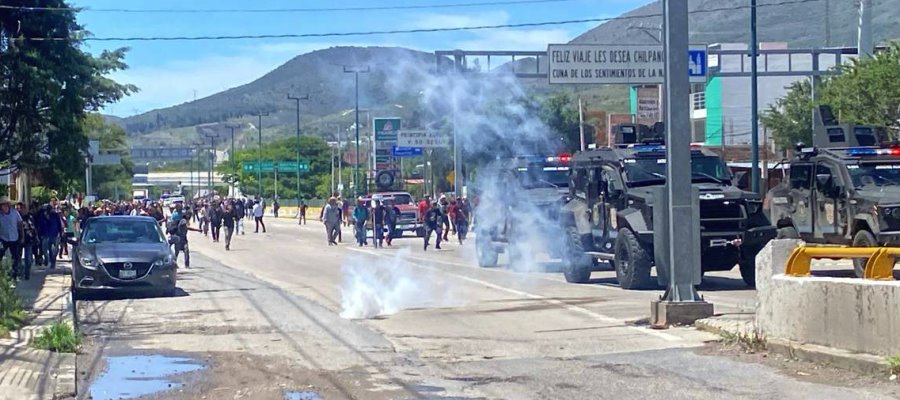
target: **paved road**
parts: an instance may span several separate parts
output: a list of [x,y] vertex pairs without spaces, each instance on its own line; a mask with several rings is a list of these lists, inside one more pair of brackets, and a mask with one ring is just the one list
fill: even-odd
[[[237,236],[230,252],[199,235],[190,239],[195,255],[192,268],[180,270],[180,296],[169,298],[126,299],[79,302],[79,323],[88,338],[85,354],[79,358],[82,398],[114,398],[105,365],[151,361],[120,358],[126,355],[180,357],[174,365],[196,365],[200,369],[174,376],[157,398],[228,398],[281,399],[291,391],[314,393],[324,398],[592,399],[597,398],[758,398],[806,399],[813,393],[820,399],[889,398],[897,392],[828,385],[785,374],[780,369],[717,354],[708,343],[716,337],[688,328],[649,330],[642,322],[648,316],[650,300],[660,296],[660,291],[624,291],[615,286],[612,271],[594,272],[592,285],[571,285],[557,272],[515,272],[503,267],[485,270],[474,266],[474,243],[444,245],[444,250],[423,252],[420,239],[400,239],[393,248],[377,249],[352,247],[348,228],[343,246],[326,247],[323,228],[318,224],[299,227],[289,220],[269,221],[269,233]],[[755,293],[745,288],[736,272],[711,275],[701,293],[716,305],[717,313],[747,313],[752,309]]]

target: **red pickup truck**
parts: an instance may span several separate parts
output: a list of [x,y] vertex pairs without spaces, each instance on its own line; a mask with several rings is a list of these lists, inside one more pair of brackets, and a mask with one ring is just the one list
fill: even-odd
[[423,237],[425,233],[424,225],[421,221],[419,213],[418,207],[414,201],[412,195],[407,192],[377,192],[368,195],[361,199],[371,208],[371,200],[374,199],[382,201],[390,200],[400,209],[400,215],[396,227],[397,233],[401,235],[404,231],[414,232],[419,237]]

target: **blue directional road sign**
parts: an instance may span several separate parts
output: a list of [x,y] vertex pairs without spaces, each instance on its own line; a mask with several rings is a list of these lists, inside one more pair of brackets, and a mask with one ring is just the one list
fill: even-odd
[[706,77],[707,73],[707,53],[705,49],[689,49],[689,77],[693,78]]
[[395,157],[406,157],[419,156],[423,155],[423,149],[420,147],[404,147],[392,146],[392,155]]

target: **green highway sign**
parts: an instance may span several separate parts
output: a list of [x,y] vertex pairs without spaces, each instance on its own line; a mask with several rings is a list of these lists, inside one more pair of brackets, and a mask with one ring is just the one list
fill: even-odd
[[284,173],[301,173],[310,171],[310,166],[309,162],[305,160],[301,160],[299,165],[297,161],[281,161],[277,162],[271,161],[262,161],[261,163],[253,162],[246,162],[242,163],[242,168],[243,172],[248,173],[262,172],[267,173],[275,172],[277,166],[278,171]]

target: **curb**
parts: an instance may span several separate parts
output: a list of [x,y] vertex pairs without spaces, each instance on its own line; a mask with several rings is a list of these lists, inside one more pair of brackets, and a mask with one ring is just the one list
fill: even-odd
[[[847,370],[873,375],[883,375],[889,371],[889,367],[883,357],[870,354],[852,352],[831,347],[771,338],[766,338],[766,350],[772,353],[784,355],[790,358],[820,364],[824,364]],[[719,335],[728,334],[748,335],[753,333],[753,323],[735,324],[728,328],[722,326],[721,319],[717,324],[715,319],[697,320],[694,326],[699,330]],[[738,329],[728,329],[733,327]]]

